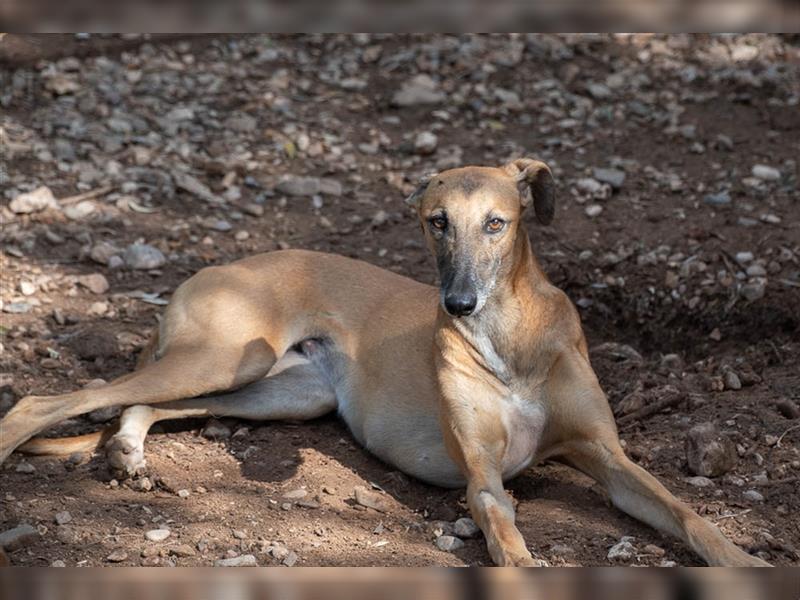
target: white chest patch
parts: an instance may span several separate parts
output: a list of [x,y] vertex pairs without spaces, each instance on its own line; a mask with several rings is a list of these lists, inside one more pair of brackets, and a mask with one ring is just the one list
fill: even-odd
[[503,479],[513,477],[528,466],[533,460],[540,444],[546,421],[545,409],[538,403],[530,401],[520,397],[515,393],[504,400],[502,416],[504,425],[508,434],[508,444],[502,462]]

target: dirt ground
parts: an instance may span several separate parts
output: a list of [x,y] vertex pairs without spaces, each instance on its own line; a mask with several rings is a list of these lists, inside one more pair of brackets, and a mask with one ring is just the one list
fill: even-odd
[[[592,361],[616,415],[628,454],[741,546],[777,565],[800,565],[800,410],[800,193],[800,46],[796,36],[257,36],[160,39],[60,36],[29,38],[8,35],[0,41],[0,219],[0,344],[0,413],[24,395],[65,393],[98,378],[109,380],[131,370],[170,293],[199,268],[278,248],[308,248],[352,256],[432,284],[436,277],[412,211],[401,202],[420,174],[461,164],[498,164],[517,156],[537,156],[553,166],[560,196],[555,222],[547,228],[526,220],[534,248],[552,280],[578,305],[592,350]],[[467,513],[463,492],[443,490],[408,478],[364,452],[334,415],[303,424],[229,422],[223,439],[204,438],[202,420],[157,424],[146,442],[147,474],[132,480],[115,480],[101,454],[63,459],[14,456],[0,469],[0,533],[24,522],[38,528],[41,537],[10,554],[13,565],[210,565],[219,559],[253,553],[259,565],[485,565],[491,562],[480,536],[452,553],[437,549],[435,537]],[[631,535],[635,552],[618,565],[703,564],[687,548],[615,510],[597,485],[566,467],[548,464],[533,467],[506,486],[519,503],[517,522],[534,556],[556,565],[610,565],[609,548]],[[690,427],[710,421],[735,447],[735,466],[709,482],[691,478],[684,445]],[[46,185],[58,200],[43,210],[20,211],[15,198]],[[98,429],[114,415],[94,415],[64,423],[47,435],[76,434]],[[162,252],[154,268],[135,269],[125,249],[139,241]],[[300,175],[325,179],[320,193],[289,193],[281,178]],[[361,506],[353,499],[356,486],[371,488],[387,503],[385,513]],[[431,77],[403,98],[395,94],[420,73]],[[144,532],[165,527],[172,533],[164,542],[147,541]]]

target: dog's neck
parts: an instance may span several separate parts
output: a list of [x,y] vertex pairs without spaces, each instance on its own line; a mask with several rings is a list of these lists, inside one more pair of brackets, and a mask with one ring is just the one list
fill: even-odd
[[457,318],[447,315],[440,306],[440,326],[448,327],[458,332],[464,340],[480,354],[486,367],[502,382],[508,383],[521,365],[515,365],[516,349],[528,339],[536,337],[534,330],[537,322],[536,313],[543,305],[541,288],[549,282],[533,253],[527,234],[522,231],[515,243],[513,254],[513,263],[506,276],[498,280],[491,296],[479,313],[469,317]]

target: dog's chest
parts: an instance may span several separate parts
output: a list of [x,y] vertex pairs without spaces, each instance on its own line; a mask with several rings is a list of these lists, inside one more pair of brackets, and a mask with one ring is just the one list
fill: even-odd
[[501,408],[502,420],[508,436],[508,441],[502,464],[503,477],[508,478],[514,476],[529,465],[533,461],[542,438],[545,426],[546,418],[545,410],[540,402],[521,397],[518,393],[512,393],[501,401]]

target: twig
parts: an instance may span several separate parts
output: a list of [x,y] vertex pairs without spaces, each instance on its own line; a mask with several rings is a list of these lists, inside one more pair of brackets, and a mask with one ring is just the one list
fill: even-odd
[[77,203],[85,200],[89,200],[106,194],[113,190],[113,186],[104,186],[83,193],[67,197],[59,200],[59,204],[63,206]]
[[723,515],[717,518],[717,522],[718,522],[724,519],[732,518],[736,518],[752,512],[752,509],[747,509],[738,513]]
[[775,447],[781,447],[781,442],[786,435],[790,432],[799,428],[800,428],[800,424],[789,428],[780,436],[779,437],[775,445]]
[[651,416],[658,413],[667,408],[673,407],[685,401],[687,397],[685,393],[678,393],[680,394],[671,395],[658,401],[648,405],[636,412],[624,416],[617,419],[618,425],[626,425],[630,423],[642,420],[647,417]]

